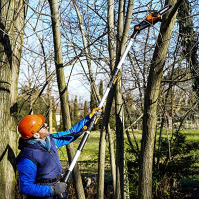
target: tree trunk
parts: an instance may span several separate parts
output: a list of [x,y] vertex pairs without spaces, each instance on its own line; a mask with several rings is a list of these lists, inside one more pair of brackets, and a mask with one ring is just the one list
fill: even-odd
[[[57,0],[49,0],[51,10],[52,20],[53,35],[54,41],[55,62],[56,67],[57,79],[60,97],[61,103],[62,117],[64,128],[64,130],[69,129],[71,126],[70,113],[69,108],[68,97],[67,88],[65,82],[65,77],[64,72],[62,55],[61,38],[59,21],[59,17],[58,4]],[[76,165],[73,170],[73,179],[74,185],[76,189],[76,195],[78,199],[84,199],[85,197],[83,186],[80,173],[77,164]],[[69,162],[71,162],[73,157],[74,157],[74,148],[72,142],[71,144],[67,146],[67,150],[69,159]]]
[[[84,29],[82,21],[82,17],[77,6],[75,1],[73,1],[79,21],[81,34],[84,47],[85,51],[86,59],[88,67],[89,73],[89,81],[91,85],[91,101],[93,102],[98,101],[98,102],[101,101],[101,98],[96,86],[93,76],[92,68],[91,66],[90,53],[88,48],[86,47],[88,46],[87,41],[85,35]],[[105,158],[105,149],[106,145],[105,134],[106,132],[102,129],[100,135],[99,154],[98,174],[98,191],[97,198],[102,199],[100,198],[104,198],[104,178]],[[112,152],[111,156],[112,168],[112,172],[113,184],[115,184],[115,174],[114,176],[115,171],[114,166],[115,164],[113,144],[110,144],[109,147],[111,152]],[[106,129],[109,135],[110,140],[111,138],[111,133],[109,125],[107,124],[108,127]],[[92,102],[91,106],[91,108],[94,108]],[[113,143],[112,139],[110,142]]]
[[[1,1],[1,19],[0,24],[1,28],[0,33],[0,41],[1,39],[0,48],[0,53],[1,51],[0,57],[1,61],[0,66],[0,99],[1,103],[0,116],[1,121],[0,132],[1,137],[0,148],[0,165],[1,169],[0,178],[0,198],[15,198],[15,176],[16,166],[15,162],[16,148],[16,124],[12,123],[15,120],[10,120],[10,110],[12,112],[16,111],[16,104],[13,104],[16,98],[14,85],[11,83],[15,82],[17,86],[14,78],[19,74],[17,73],[15,77],[11,77],[13,73],[19,65],[12,65],[16,63],[12,60],[13,43],[13,37],[10,37],[10,35],[13,35],[14,25],[13,27],[14,11],[14,1]],[[15,93],[10,93],[14,91]],[[13,81],[10,79],[13,78]]]
[[106,130],[107,135],[108,133],[109,145],[110,160],[111,170],[113,185],[113,189],[115,195],[116,192],[116,165],[115,156],[114,145],[114,141],[112,133],[110,126],[109,124]]
[[180,6],[178,10],[178,15],[180,19],[178,23],[179,23],[179,31],[181,39],[181,44],[183,48],[183,53],[182,53],[185,57],[185,58],[188,63],[191,70],[191,75],[193,79],[193,86],[192,84],[193,89],[197,96],[195,99],[197,102],[198,108],[199,106],[199,79],[198,75],[199,69],[198,52],[197,54],[198,48],[198,32],[194,30],[194,22],[191,15],[192,10],[191,6],[191,2],[188,0],[184,0]]
[[21,31],[24,21],[23,9],[23,5],[22,1],[15,1],[12,0],[8,1],[1,1],[0,34],[0,60],[1,58],[0,67],[0,102],[1,106],[0,111],[0,120],[1,118],[0,133],[1,138],[0,147],[0,166],[1,170],[0,175],[0,198],[10,199],[15,197],[15,176],[16,166],[15,162],[16,148],[17,145],[16,140],[16,133],[17,129],[16,120],[17,106],[16,102],[18,79],[18,74],[21,55],[21,46],[23,35]]
[[15,9],[13,23],[13,31],[11,43],[12,43],[12,59],[11,78],[11,82],[10,103],[10,123],[9,140],[8,157],[9,163],[7,166],[7,174],[6,181],[7,183],[6,188],[7,198],[11,198],[14,199],[15,197],[16,171],[16,167],[15,160],[17,152],[17,138],[18,134],[16,133],[17,131],[17,117],[18,109],[17,104],[18,82],[19,73],[21,58],[23,40],[24,30],[24,2],[21,0],[15,0]]
[[[115,28],[114,19],[115,16],[114,11],[114,0],[109,0],[108,3],[108,43],[109,56],[110,68],[111,72],[113,72],[115,63],[116,55],[116,46],[114,28]],[[105,124],[106,131],[108,135],[109,141],[109,145],[110,159],[112,178],[113,184],[114,196],[116,193],[116,167],[115,156],[114,147],[114,143],[110,126]],[[112,101],[113,99],[109,97],[108,97],[106,105],[111,107],[108,109],[111,109]],[[110,117],[110,111],[106,113],[107,115],[108,116],[104,117],[104,121],[106,122],[106,117]]]
[[168,113],[167,115],[167,130],[172,130],[173,126],[173,120],[172,115],[171,117]]
[[52,98],[51,94],[52,94],[51,90],[51,86],[49,82],[47,89],[48,97],[48,104],[49,108],[48,113],[48,118],[49,128],[49,132],[50,134],[53,133],[53,117],[52,110],[53,112],[52,102]]
[[[122,67],[118,75],[118,80],[116,84],[115,95],[115,99],[116,119],[116,193],[115,198],[118,199],[124,199],[124,139],[123,134],[124,126],[123,109],[121,87],[121,75]],[[124,1],[122,0],[120,2],[119,0],[119,5],[118,26],[118,35],[119,41],[118,39],[117,46],[118,50],[116,64],[118,64],[122,54],[124,52],[121,40],[123,35],[124,25],[124,12],[125,14],[124,7]]]
[[105,131],[103,126],[102,126],[100,134],[99,150],[98,163],[98,180],[97,197],[99,199],[104,198],[104,180],[105,168],[104,170],[105,166],[105,155],[106,141],[105,136],[106,138],[106,131]]
[[[118,125],[117,128],[119,132],[117,139],[117,146],[118,146],[117,150],[118,154],[117,165],[117,171],[115,168],[115,161],[114,148],[111,130],[108,124],[111,106],[112,106],[113,97],[115,92],[115,87],[113,87],[110,92],[107,98],[105,113],[103,123],[106,129],[106,131],[109,137],[109,146],[111,166],[112,177],[113,181],[114,193],[115,198],[120,198],[120,192],[122,189],[122,197],[125,197],[123,182],[124,184],[124,174],[123,170],[124,166],[124,158],[121,154],[124,152],[123,141],[118,139],[123,138],[123,134],[122,136],[123,131],[120,131],[122,127]],[[114,22],[114,0],[108,0],[108,27],[109,31],[108,38],[109,53],[110,63],[110,68],[113,73],[114,64],[118,64],[119,58],[115,63],[115,47]],[[100,136],[99,160],[98,173],[99,173],[98,186],[98,199],[103,198],[104,194],[104,177],[105,151],[106,142],[105,137],[105,131],[102,130]],[[126,21],[124,31],[124,35],[128,35],[130,24],[132,12],[133,6],[133,0],[129,0],[128,9]],[[123,31],[123,12],[118,12],[122,14],[120,20],[120,26],[118,29],[119,38],[122,37]],[[122,96],[118,94],[116,98],[119,100],[116,103],[119,103],[116,109],[116,113],[118,111],[119,114],[123,114],[124,111],[120,112]],[[127,37],[124,37],[122,42],[124,45],[120,48],[124,50],[119,51],[120,56],[124,51],[126,45]],[[121,115],[116,115],[116,122],[120,123]],[[119,9],[123,10],[123,3],[120,3]],[[123,161],[120,161],[122,157]],[[120,86],[118,88],[120,91]],[[120,83],[117,84],[120,85]],[[122,183],[119,182],[122,181]]]
[[[11,81],[11,73],[12,61],[11,54],[12,52],[11,47],[11,43],[10,39],[9,34],[12,31],[11,22],[13,18],[14,10],[14,1],[11,2],[1,1],[1,8],[3,7],[3,9],[1,9],[1,18],[0,24],[1,28],[0,33],[0,41],[1,39],[0,46],[0,60],[1,58],[0,67],[0,102],[1,106],[0,111],[0,122],[1,120],[0,129],[0,135],[1,139],[0,144],[0,166],[1,170],[0,175],[0,198],[8,198],[5,190],[8,188],[6,188],[7,182],[6,184],[7,176],[7,168],[9,163],[8,160],[8,149],[11,149],[9,143],[9,138],[8,134],[10,129],[9,126],[10,114],[10,103]],[[7,16],[9,21],[4,21],[4,16]],[[7,7],[10,2],[10,8]]]
[[[109,144],[110,160],[112,177],[114,194],[115,196],[116,192],[116,175],[115,162],[114,145],[111,130],[109,125],[108,122],[110,114],[110,111],[113,99],[113,93],[115,92],[110,92],[107,99],[104,118],[103,121],[103,126],[100,133],[99,155],[98,170],[98,193],[97,198],[99,199],[104,198],[104,187],[105,159],[105,155],[106,141],[105,137],[107,132],[109,139]],[[108,3],[108,17],[107,15],[108,21],[108,30],[109,28],[108,35],[108,44],[110,63],[110,68],[111,72],[112,72],[114,68],[115,58],[115,45],[114,24],[114,0],[109,0]],[[106,130],[105,132],[104,130],[104,125]]]
[[123,199],[125,198],[124,195],[124,135],[123,137],[124,131],[124,117],[122,96],[121,89],[121,81],[118,81],[116,87],[116,175],[117,197],[115,198],[119,199]]
[[[127,195],[125,195],[129,192],[127,191],[127,187],[124,180],[125,179],[124,164],[125,166],[124,155],[124,113],[122,95],[122,91],[121,86],[122,84],[121,79],[121,75],[122,69],[121,69],[119,74],[118,75],[118,80],[116,84],[116,90],[115,94],[116,98],[115,103],[117,104],[115,105],[116,111],[116,188],[117,192],[115,196],[115,198],[120,199],[125,199]],[[120,1],[119,4],[118,28],[118,38],[119,38],[117,46],[118,51],[117,53],[117,57],[116,64],[118,64],[125,50],[127,41],[128,39],[127,34],[128,36],[130,26],[132,13],[134,2],[133,0],[129,0],[128,3],[127,11],[126,15],[125,24],[124,22],[125,8],[124,10],[125,1]]]
[[109,142],[110,161],[111,167],[112,180],[113,182],[114,194],[116,191],[116,169],[115,160],[114,143],[111,130],[109,123],[109,119],[112,102],[113,101],[114,89],[111,89],[109,94],[107,98],[104,114],[103,122],[103,126],[104,126],[106,131],[103,130],[105,129],[101,129],[100,136],[99,151],[98,174],[98,194],[97,198],[99,199],[104,198],[104,176],[105,170],[104,172],[105,166],[105,153],[106,141],[105,137],[107,133],[108,134]]
[[167,14],[163,19],[161,26],[159,35],[150,68],[147,87],[145,93],[144,107],[143,126],[143,130],[141,148],[140,176],[139,177],[139,199],[148,199],[152,198],[152,168],[154,145],[154,138],[156,129],[157,117],[157,106],[160,89],[160,84],[162,79],[163,69],[171,35],[175,21],[176,16],[176,12],[178,4],[176,4],[177,0],[168,0],[165,5],[170,4],[174,6],[172,11]]

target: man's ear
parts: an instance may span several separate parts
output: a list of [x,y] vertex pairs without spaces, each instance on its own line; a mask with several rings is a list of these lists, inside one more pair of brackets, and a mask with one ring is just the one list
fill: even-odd
[[39,133],[36,133],[32,136],[37,139],[41,137],[40,136]]

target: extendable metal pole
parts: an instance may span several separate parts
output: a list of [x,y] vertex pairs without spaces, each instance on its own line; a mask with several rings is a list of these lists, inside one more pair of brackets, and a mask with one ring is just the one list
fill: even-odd
[[[156,15],[153,16],[153,12],[149,15],[152,19],[152,23],[146,20],[143,21],[139,24],[135,26],[133,34],[132,33],[131,38],[128,45],[123,54],[121,59],[116,68],[111,79],[98,106],[101,109],[109,93],[112,86],[116,83],[117,77],[117,76],[124,61],[134,40],[139,32],[144,29],[158,22],[161,16],[167,12],[169,11],[172,6],[170,5],[168,5],[164,7],[164,8],[157,12],[154,12]],[[95,115],[91,118],[91,120],[79,145],[75,155],[67,171],[62,179],[62,181],[67,183],[71,173],[86,142],[94,125],[97,118],[97,114],[93,114]],[[154,21],[153,19],[154,17]]]
[[[115,83],[117,79],[117,76],[124,61],[134,40],[138,33],[138,31],[135,31],[131,37],[131,38],[127,47],[123,55],[114,72],[113,76],[110,80],[108,85],[100,102],[98,106],[99,108],[103,108],[102,107],[109,93],[111,88]],[[67,182],[74,167],[87,140],[94,125],[97,118],[97,117],[95,114],[91,119],[91,120],[88,127],[87,128],[81,141],[79,145],[75,155],[64,177],[64,182]]]
[[113,76],[110,81],[101,100],[98,106],[99,108],[103,108],[102,107],[109,93],[111,88],[116,81],[115,81],[117,78],[117,76],[124,61],[129,51],[130,47],[131,47],[134,40],[139,32],[137,31],[135,31],[132,35],[128,45],[125,50],[125,52],[124,52],[122,57],[115,70]]

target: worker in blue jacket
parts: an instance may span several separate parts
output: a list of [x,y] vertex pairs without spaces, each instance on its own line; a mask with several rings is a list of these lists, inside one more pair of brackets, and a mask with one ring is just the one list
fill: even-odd
[[91,118],[100,108],[94,108],[92,112],[79,122],[70,129],[69,130],[51,134],[49,134],[46,123],[45,123],[45,118],[41,115],[30,115],[26,116],[19,122],[18,126],[18,130],[22,137],[19,140],[19,147],[18,147],[21,151],[17,158],[17,162],[18,170],[20,178],[20,189],[22,193],[27,195],[27,199],[43,198],[48,199],[54,199],[58,198],[58,194],[65,193],[67,188],[66,183],[62,182],[61,183],[57,183],[61,178],[63,174],[62,167],[57,152],[58,148],[64,145],[67,145],[78,138],[83,132],[83,126],[88,126]]

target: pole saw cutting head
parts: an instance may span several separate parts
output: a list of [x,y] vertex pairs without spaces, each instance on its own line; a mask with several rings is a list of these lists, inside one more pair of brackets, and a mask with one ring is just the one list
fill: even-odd
[[142,30],[152,25],[156,24],[156,23],[161,21],[161,16],[170,10],[172,6],[170,5],[165,6],[163,9],[162,9],[158,11],[153,11],[147,16],[145,20],[144,20],[140,23],[139,24],[134,26],[134,31],[139,33]]
[[152,12],[147,16],[145,20],[144,20],[140,23],[137,25],[135,25],[134,30],[139,32],[144,29],[150,26],[155,24],[160,21],[161,21],[161,15],[158,13],[160,12],[154,11]]

